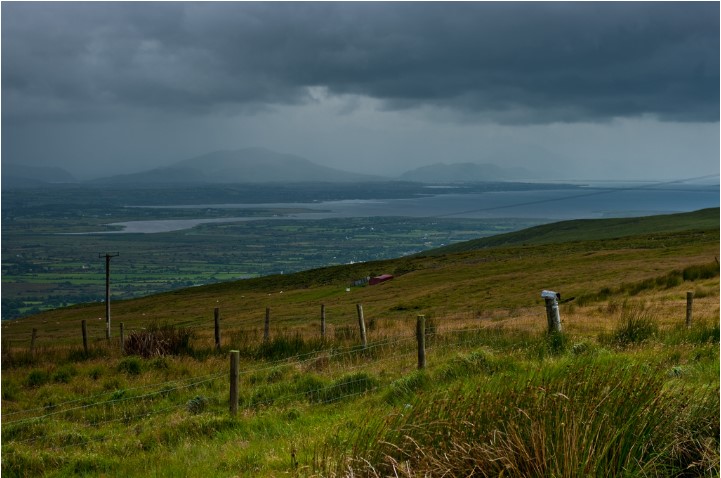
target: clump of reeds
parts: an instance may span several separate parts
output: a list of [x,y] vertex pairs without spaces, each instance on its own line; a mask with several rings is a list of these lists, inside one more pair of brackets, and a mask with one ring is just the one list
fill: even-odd
[[190,341],[193,336],[192,330],[184,327],[177,327],[171,324],[164,324],[162,325],[152,324],[143,330],[131,332],[125,340],[124,347],[125,353],[132,355],[138,355],[146,358],[158,356],[188,354],[191,352],[190,345]]
[[312,338],[306,338],[300,333],[284,333],[282,332],[262,342],[256,348],[250,347],[245,351],[257,359],[276,360],[321,351],[326,344],[322,339]]
[[699,477],[718,472],[719,400],[718,391],[710,390],[700,396],[664,389],[664,374],[651,372],[642,366],[616,365],[611,362],[579,359],[574,368],[558,367],[531,377],[504,378],[491,382],[480,382],[448,392],[424,395],[407,406],[402,413],[371,421],[357,434],[350,461],[336,460],[344,466],[350,466],[357,475],[382,476],[490,476],[527,477],[567,476],[675,476],[688,473]]
[[634,296],[646,290],[663,289],[669,289],[680,285],[685,282],[690,282],[712,278],[719,275],[719,266],[718,262],[705,264],[688,266],[682,270],[674,270],[660,276],[645,279],[630,283],[623,283],[618,287],[614,289],[605,287],[596,292],[590,292],[579,295],[576,302],[580,307],[595,302],[606,301],[611,297],[616,295],[629,296]]
[[695,265],[687,267],[682,271],[682,276],[684,281],[693,281],[711,278],[719,275],[719,263],[715,261],[716,262],[699,265]]
[[618,324],[612,334],[611,338],[614,343],[618,345],[625,346],[635,344],[639,344],[650,339],[658,334],[659,329],[651,311],[639,305],[633,306],[624,304]]

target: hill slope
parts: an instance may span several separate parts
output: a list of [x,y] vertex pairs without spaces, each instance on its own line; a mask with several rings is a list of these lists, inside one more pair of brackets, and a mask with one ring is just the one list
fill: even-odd
[[[485,476],[587,476],[660,476],[681,476],[693,469],[697,476],[714,476],[719,462],[719,351],[718,264],[719,230],[717,213],[714,227],[702,229],[693,220],[685,230],[604,239],[482,249],[428,257],[411,257],[200,287],[113,304],[113,331],[123,322],[127,346],[121,351],[116,335],[106,341],[102,304],[67,308],[3,324],[2,371],[2,473],[10,476],[225,476],[349,476],[354,475],[394,476],[396,462],[420,476],[466,475],[477,470]],[[563,334],[548,335],[541,288],[551,288],[578,299],[562,306]],[[349,278],[391,271],[397,278],[379,285],[346,289]],[[416,332],[423,322],[417,314],[425,314],[427,362],[419,371]],[[359,344],[357,304],[362,304],[367,325],[368,347]],[[567,237],[584,238],[599,230],[593,220],[567,232]],[[687,291],[695,291],[693,326],[684,327]],[[668,217],[653,228],[680,228],[684,218]],[[552,470],[538,448],[559,450]],[[320,339],[319,315],[322,303],[328,334]],[[81,349],[81,319],[89,337],[89,350]],[[176,344],[173,352],[156,357],[158,345]],[[649,226],[626,225],[618,232],[629,233]],[[229,373],[230,350],[239,369]],[[238,385],[238,394],[229,393],[229,378]],[[223,332],[214,336],[214,314]],[[269,317],[267,339],[263,334],[264,317]]]
[[[662,217],[609,220],[570,221],[564,234],[569,243],[551,233],[564,230],[563,223],[525,230],[502,239],[492,238],[460,244],[455,248],[468,247],[465,251],[438,250],[435,255],[409,256],[396,259],[322,268],[293,274],[277,275],[191,288],[125,301],[113,303],[113,323],[125,322],[126,327],[143,324],[149,321],[172,321],[179,324],[202,324],[217,303],[241,321],[261,315],[266,306],[283,309],[282,315],[288,318],[315,317],[320,303],[327,304],[340,317],[354,317],[356,303],[365,303],[368,316],[378,314],[386,318],[407,317],[410,311],[422,311],[430,315],[444,315],[450,307],[465,310],[505,307],[532,307],[537,305],[539,291],[545,288],[555,288],[570,296],[592,295],[605,288],[617,288],[621,282],[635,282],[658,278],[693,265],[710,265],[718,257],[719,237],[719,209]],[[76,322],[79,317],[103,317],[105,307],[102,303],[75,306],[48,312],[16,321],[15,330],[30,329],[43,321]],[[395,279],[378,286],[353,288],[348,293],[345,288],[356,279],[383,273],[395,274]],[[77,336],[75,323],[68,331],[69,339]],[[607,240],[600,236],[613,234],[623,236]],[[489,241],[497,241],[505,247],[490,247]],[[512,241],[530,245],[512,245]],[[596,236],[593,240],[578,240]],[[613,224],[619,225],[615,233]]]
[[679,231],[711,229],[719,229],[719,208],[709,208],[688,213],[627,218],[571,220],[537,226],[519,231],[468,241],[424,252],[420,255],[437,255],[484,249],[495,247],[528,244],[546,244],[585,240],[612,239],[641,234],[668,233]]
[[41,187],[48,184],[55,184],[76,183],[77,179],[71,175],[68,171],[58,167],[42,166],[30,166],[14,163],[7,163],[2,166],[2,187],[9,189],[31,187]]

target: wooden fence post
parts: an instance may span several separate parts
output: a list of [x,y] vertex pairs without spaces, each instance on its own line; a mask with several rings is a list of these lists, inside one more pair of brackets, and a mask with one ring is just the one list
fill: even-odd
[[326,330],[326,321],[325,304],[321,304],[321,339],[325,338]]
[[357,308],[359,327],[360,331],[361,341],[363,349],[367,348],[366,329],[364,318],[363,309],[362,304],[357,304]]
[[270,320],[270,307],[266,307],[265,317],[264,328],[264,341],[268,341],[269,340]]
[[230,411],[231,415],[236,416],[238,412],[239,384],[239,350],[232,350],[230,354]]
[[124,323],[120,321],[119,325],[120,339],[120,348],[122,353],[126,352],[125,351],[124,329]]
[[33,327],[32,332],[30,348],[30,351],[31,355],[34,354],[34,351],[37,334],[37,329]]
[[558,295],[556,292],[544,290],[542,294],[543,299],[544,297],[548,323],[548,332],[553,333],[555,332],[559,333],[562,331],[558,303]]
[[82,321],[82,336],[84,352],[87,356],[88,352],[88,348],[87,331],[87,322],[84,318]]
[[694,292],[689,291],[686,295],[687,302],[686,307],[686,326],[687,328],[691,326],[692,320],[692,312],[693,306]]
[[417,315],[416,333],[418,348],[418,369],[424,369],[426,364],[425,351],[425,315]]
[[214,316],[215,338],[215,347],[217,352],[220,352],[221,348],[220,322],[220,314],[219,309],[217,306],[214,310]]

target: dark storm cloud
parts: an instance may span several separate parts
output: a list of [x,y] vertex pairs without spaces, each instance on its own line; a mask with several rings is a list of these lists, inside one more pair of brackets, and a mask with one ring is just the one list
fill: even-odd
[[173,3],[23,3],[2,4],[3,119],[12,120],[113,118],[152,111],[170,114],[225,114],[277,104],[312,102],[308,87],[325,87],[330,94],[352,94],[377,98],[388,110],[427,107],[445,109],[462,117],[512,123],[541,123],[559,121],[594,121],[646,115],[677,121],[719,121],[719,3],[695,3]]

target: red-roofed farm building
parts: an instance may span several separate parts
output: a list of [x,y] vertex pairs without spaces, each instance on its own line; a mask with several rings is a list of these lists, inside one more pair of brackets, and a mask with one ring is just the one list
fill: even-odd
[[384,274],[382,275],[370,278],[369,283],[369,285],[375,285],[384,282],[388,281],[394,278],[394,276],[389,274]]

